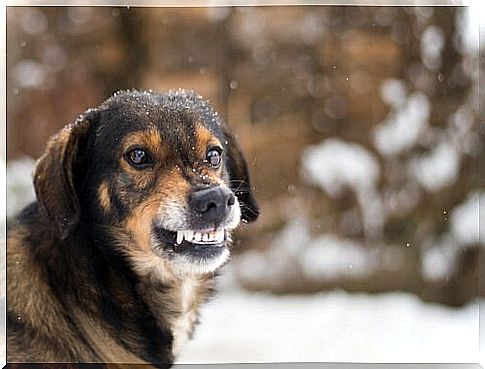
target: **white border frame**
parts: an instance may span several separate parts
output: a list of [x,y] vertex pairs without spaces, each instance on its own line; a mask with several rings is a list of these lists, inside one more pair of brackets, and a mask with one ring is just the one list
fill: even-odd
[[1,21],[5,26],[1,28],[0,33],[1,42],[0,43],[0,52],[5,56],[0,63],[1,69],[0,85],[3,92],[0,102],[0,165],[0,193],[0,253],[2,260],[0,260],[0,307],[2,307],[0,314],[0,365],[3,367],[6,363],[6,94],[6,7],[1,6],[0,15]]
[[[322,5],[387,6],[476,6],[484,9],[479,20],[480,26],[480,42],[484,42],[485,14],[485,7],[481,0],[378,0],[374,1],[364,0],[343,1],[285,0],[276,1],[272,0],[144,0],[142,5],[140,1],[132,0],[123,1],[115,0],[107,0],[101,3],[100,0],[67,0],[63,1],[47,0],[7,0],[0,10],[0,18],[5,26],[0,29],[0,49],[5,57],[1,60],[2,74],[0,81],[3,93],[0,105],[0,160],[6,161],[6,27],[6,8],[10,6],[89,6],[172,7],[257,6]],[[455,369],[471,369],[484,368],[485,360],[485,326],[480,311],[485,311],[485,300],[481,299],[479,305],[479,363],[460,364],[456,363],[438,363],[430,364],[408,363],[397,364],[375,363],[370,364],[362,363],[285,363],[249,364],[217,364],[213,365],[205,364],[194,365],[182,364],[174,365],[173,368],[200,368],[225,367],[229,365],[233,368],[255,368],[266,367],[287,368],[364,369],[380,368],[399,369],[417,369],[421,368],[432,369],[444,368]],[[6,213],[6,171],[0,168],[0,216]],[[0,318],[0,344],[6,347],[6,305],[4,305]],[[6,259],[6,221],[1,225],[0,234],[0,249],[3,254],[3,263]],[[0,299],[6,295],[6,268],[1,267],[0,272]],[[0,363],[3,368],[6,363],[6,348],[0,348]],[[479,101],[485,101],[483,91],[479,89]],[[484,117],[479,115],[479,129],[485,122]],[[485,58],[480,58],[480,65],[485,64]],[[479,87],[482,81],[482,75],[480,78]],[[479,180],[482,180],[480,172]],[[482,226],[481,220],[478,225]]]

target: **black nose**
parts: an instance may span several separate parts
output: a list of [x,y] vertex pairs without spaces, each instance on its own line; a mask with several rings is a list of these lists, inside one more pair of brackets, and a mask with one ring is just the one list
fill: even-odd
[[219,187],[215,187],[198,190],[193,192],[189,199],[189,206],[203,221],[211,223],[219,223],[224,220],[230,211],[231,206],[235,204],[235,196],[230,190]]

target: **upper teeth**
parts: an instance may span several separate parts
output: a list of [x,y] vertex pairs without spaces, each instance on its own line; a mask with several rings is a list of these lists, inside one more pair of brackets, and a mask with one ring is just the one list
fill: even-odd
[[184,239],[189,242],[193,243],[208,244],[221,244],[224,240],[224,229],[220,228],[222,229],[217,229],[213,231],[204,232],[200,232],[189,230],[181,231],[177,231],[177,244],[181,244]]

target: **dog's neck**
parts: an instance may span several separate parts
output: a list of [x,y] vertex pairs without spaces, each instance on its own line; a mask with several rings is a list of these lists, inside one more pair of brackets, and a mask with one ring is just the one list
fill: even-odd
[[187,276],[173,283],[167,288],[160,288],[156,281],[145,279],[138,287],[138,291],[146,303],[157,318],[159,326],[170,325],[173,338],[172,352],[176,356],[180,351],[182,346],[192,335],[194,327],[198,320],[199,307],[206,299],[212,290],[213,282],[212,278],[191,276]]

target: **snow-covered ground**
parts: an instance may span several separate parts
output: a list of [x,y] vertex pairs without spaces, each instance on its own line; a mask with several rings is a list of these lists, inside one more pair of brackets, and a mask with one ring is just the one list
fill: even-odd
[[424,303],[413,295],[398,293],[376,295],[350,294],[340,291],[304,296],[278,296],[234,290],[220,293],[203,308],[200,325],[196,329],[193,340],[186,344],[177,363],[272,362],[303,362],[307,361],[330,362],[374,362],[469,363],[478,361],[478,304],[474,303],[458,309],[452,309],[440,305]]

